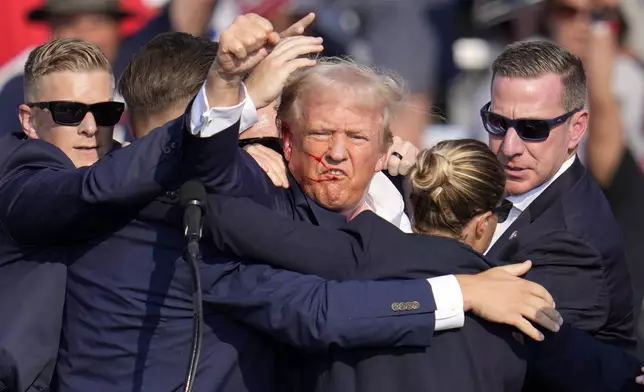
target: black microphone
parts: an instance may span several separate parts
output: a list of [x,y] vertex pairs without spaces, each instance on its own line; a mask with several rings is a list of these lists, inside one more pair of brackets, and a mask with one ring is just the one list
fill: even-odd
[[198,241],[201,239],[202,229],[202,216],[205,211],[206,191],[203,185],[197,181],[188,181],[180,188],[179,195],[180,203],[184,210],[184,218],[183,222],[184,234],[188,241]]
[[202,342],[203,310],[198,260],[199,254],[199,242],[201,238],[202,230],[202,218],[205,212],[206,198],[206,192],[204,186],[200,183],[196,181],[188,181],[180,188],[179,195],[180,204],[184,210],[184,216],[183,223],[184,233],[187,240],[187,254],[191,275],[193,294],[193,304],[194,320],[193,327],[192,346],[185,384],[184,392],[191,392],[193,388],[199,359]]

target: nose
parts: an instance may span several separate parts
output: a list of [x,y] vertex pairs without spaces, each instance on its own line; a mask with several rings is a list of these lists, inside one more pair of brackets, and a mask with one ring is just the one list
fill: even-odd
[[92,113],[88,112],[85,116],[82,121],[78,126],[78,130],[79,134],[82,134],[91,137],[95,136],[98,131],[98,128],[94,117]]
[[505,157],[510,158],[520,155],[524,152],[524,142],[519,136],[514,128],[509,128],[504,137],[502,142],[501,151]]
[[337,164],[342,162],[346,160],[348,156],[347,157],[346,140],[346,135],[340,134],[335,134],[331,140],[331,145],[329,150],[326,156],[330,164]]

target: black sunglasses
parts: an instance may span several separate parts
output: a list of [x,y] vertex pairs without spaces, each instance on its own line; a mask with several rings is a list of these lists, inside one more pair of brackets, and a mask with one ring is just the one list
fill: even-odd
[[504,199],[499,205],[491,209],[491,212],[497,216],[498,222],[498,223],[502,223],[507,219],[510,212],[513,206],[512,202],[506,199]]
[[53,121],[59,125],[70,126],[75,126],[80,124],[83,120],[88,112],[92,113],[98,126],[115,126],[120,120],[125,108],[124,103],[118,102],[102,102],[89,105],[84,103],[69,101],[51,101],[49,102],[39,102],[26,104],[30,107],[36,107],[42,109],[46,109],[51,112]]
[[483,124],[487,132],[495,136],[504,137],[510,128],[514,128],[520,138],[526,141],[542,141],[547,139],[551,130],[557,127],[565,122],[574,114],[582,110],[582,108],[578,108],[552,119],[531,119],[527,118],[517,119],[510,119],[490,111],[489,110],[491,102],[489,102],[481,108],[480,113]]

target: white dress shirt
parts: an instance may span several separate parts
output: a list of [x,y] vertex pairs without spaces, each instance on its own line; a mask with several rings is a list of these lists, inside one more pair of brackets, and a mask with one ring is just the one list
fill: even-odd
[[561,175],[572,166],[576,158],[576,154],[566,160],[555,174],[555,175],[541,185],[523,194],[514,196],[509,196],[506,198],[514,204],[507,218],[504,222],[497,224],[491,243],[486,251],[486,255],[496,242],[520,215],[535,200]]
[[[240,120],[240,133],[251,127],[258,119],[256,108],[247,93],[246,86],[242,85],[240,93],[240,103],[232,107],[218,108],[209,106],[204,84],[193,103],[191,114],[190,129],[193,135],[201,137],[210,137],[227,129]],[[436,303],[435,320],[435,330],[438,331],[463,327],[464,322],[463,299],[460,287],[454,274],[427,279],[432,291]],[[366,203],[374,212],[406,232],[411,232],[411,227],[409,219],[404,212],[404,200],[393,184],[383,173],[377,173],[371,183],[367,194]]]

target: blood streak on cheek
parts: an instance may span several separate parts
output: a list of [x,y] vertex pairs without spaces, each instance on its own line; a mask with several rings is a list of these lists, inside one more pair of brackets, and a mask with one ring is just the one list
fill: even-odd
[[[316,182],[318,183],[337,180],[339,178],[336,176],[328,176],[323,178],[321,177],[317,178],[307,177],[310,181]],[[308,153],[307,152],[308,155],[320,164],[326,169],[330,168],[323,162],[322,157],[318,157],[312,154]]]

